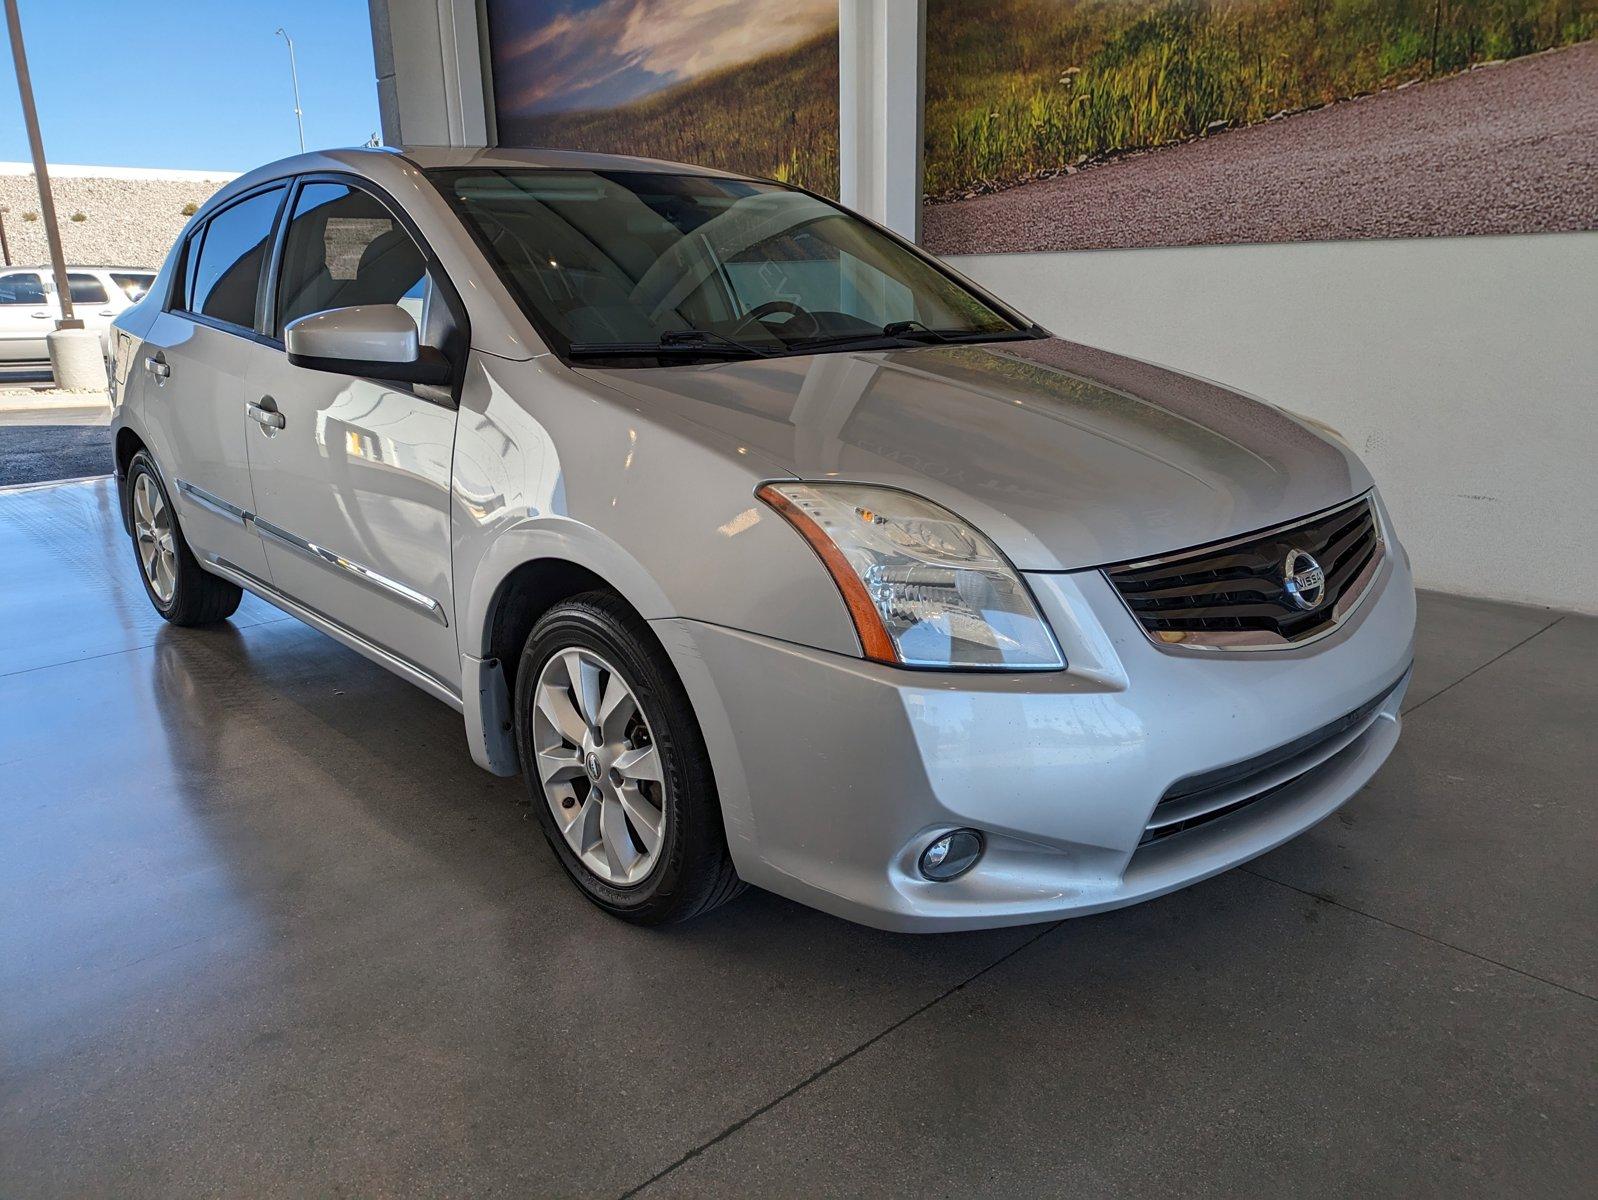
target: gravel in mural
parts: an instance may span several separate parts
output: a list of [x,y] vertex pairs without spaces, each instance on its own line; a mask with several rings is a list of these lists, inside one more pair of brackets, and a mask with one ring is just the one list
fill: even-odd
[[924,241],[935,250],[951,253],[1558,231],[1598,226],[1598,0],[987,0],[929,0]]

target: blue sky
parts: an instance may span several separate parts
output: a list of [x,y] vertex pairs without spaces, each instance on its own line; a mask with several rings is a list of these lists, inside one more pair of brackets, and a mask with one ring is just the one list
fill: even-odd
[[[363,143],[379,126],[369,18],[366,0],[21,0],[19,5],[47,157],[52,162],[160,168],[243,170],[298,151],[287,51],[274,29],[283,25],[296,43],[307,148]],[[0,20],[0,161],[26,161],[29,156],[7,38]]]

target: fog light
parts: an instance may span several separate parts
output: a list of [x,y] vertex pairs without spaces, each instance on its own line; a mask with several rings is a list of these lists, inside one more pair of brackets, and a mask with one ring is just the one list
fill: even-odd
[[924,877],[935,882],[945,882],[955,879],[975,866],[983,853],[984,842],[981,834],[975,830],[961,829],[940,836],[923,851],[919,861],[919,870]]

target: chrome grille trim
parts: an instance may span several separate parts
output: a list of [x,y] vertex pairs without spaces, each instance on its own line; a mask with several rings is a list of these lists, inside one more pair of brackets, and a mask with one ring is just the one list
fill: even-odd
[[[1102,568],[1107,580],[1145,636],[1162,650],[1235,651],[1279,651],[1307,646],[1336,632],[1369,596],[1387,553],[1387,535],[1371,491],[1351,500],[1286,523],[1208,545]],[[1211,564],[1257,546],[1288,543],[1299,532],[1331,526],[1329,545],[1308,547],[1317,554],[1330,550],[1352,556],[1355,574],[1338,580],[1335,593],[1310,621],[1273,595],[1259,590],[1265,577],[1257,570],[1250,574],[1225,576]],[[1223,626],[1240,620],[1228,612],[1234,593],[1247,591],[1254,584],[1253,610],[1280,608],[1280,618],[1254,612],[1248,618],[1262,623],[1284,620],[1294,623],[1296,630],[1285,633],[1278,628],[1237,629]],[[1186,568],[1186,574],[1210,574],[1212,579],[1153,590],[1129,577],[1162,568]],[[1155,611],[1138,601],[1154,590],[1169,591],[1173,600],[1213,595],[1218,601],[1213,606],[1191,605]],[[1209,621],[1224,627],[1173,629],[1162,627],[1176,621],[1192,624]],[[1322,564],[1331,578],[1346,564],[1339,560]],[[1334,524],[1345,512],[1352,519],[1343,526]],[[1272,591],[1281,584],[1272,578]]]

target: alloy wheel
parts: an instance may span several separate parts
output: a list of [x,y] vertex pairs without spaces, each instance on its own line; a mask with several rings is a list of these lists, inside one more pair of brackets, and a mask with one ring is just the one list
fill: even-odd
[[171,602],[176,589],[176,546],[170,511],[155,480],[147,473],[139,473],[134,484],[132,511],[138,557],[145,577],[159,602],[164,605]]
[[622,888],[642,881],[658,861],[666,830],[666,807],[659,754],[646,717],[634,692],[617,670],[591,650],[574,647],[557,652],[544,664],[535,688],[532,738],[537,770],[556,825],[579,860],[599,879]]

